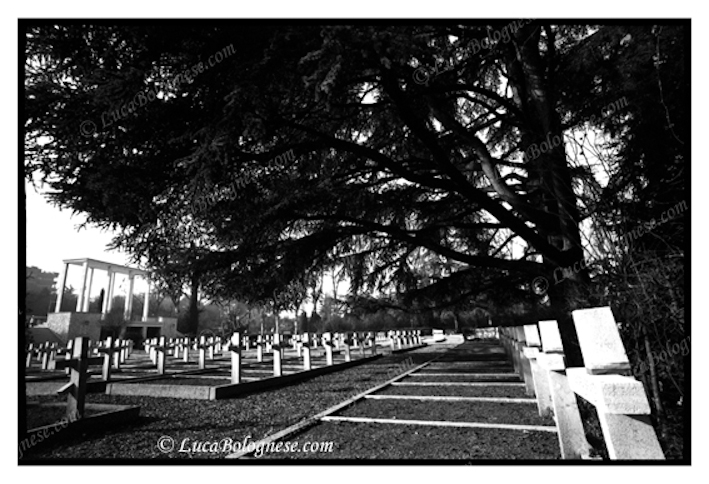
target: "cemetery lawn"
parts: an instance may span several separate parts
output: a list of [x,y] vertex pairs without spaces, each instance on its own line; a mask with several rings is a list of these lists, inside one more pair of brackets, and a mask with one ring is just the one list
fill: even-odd
[[[221,441],[228,438],[234,441],[258,440],[316,414],[353,396],[388,380],[393,376],[402,372],[400,362],[411,358],[414,364],[420,364],[431,359],[431,351],[425,349],[413,353],[385,356],[368,363],[292,385],[232,399],[214,401],[128,396],[108,396],[104,394],[87,394],[86,403],[101,403],[140,406],[140,419],[134,423],[118,429],[93,429],[90,433],[26,450],[23,460],[38,459],[163,459],[216,458],[223,457],[225,453],[197,453],[177,452],[183,439],[191,441]],[[158,438],[168,436],[175,440],[174,452],[164,453],[157,448]],[[27,402],[64,402],[65,396],[32,396]],[[28,420],[40,418],[32,415],[32,407],[27,407]]]

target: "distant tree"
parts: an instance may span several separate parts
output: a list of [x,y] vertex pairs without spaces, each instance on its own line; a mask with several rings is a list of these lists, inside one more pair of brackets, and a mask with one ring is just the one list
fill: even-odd
[[75,292],[74,286],[65,287],[61,305],[60,311],[75,311],[78,300],[78,296]]
[[55,308],[51,307],[53,296],[49,289],[43,288],[38,292],[26,292],[26,309],[27,313],[36,316],[46,316],[48,312],[53,312]]
[[[310,331],[309,319],[305,313],[305,311],[301,311],[297,318],[297,333],[306,333]],[[317,314],[314,310],[312,317],[315,317]]]
[[320,316],[317,312],[313,312],[308,321],[308,327],[310,332],[321,332],[323,329],[325,323],[325,319]]

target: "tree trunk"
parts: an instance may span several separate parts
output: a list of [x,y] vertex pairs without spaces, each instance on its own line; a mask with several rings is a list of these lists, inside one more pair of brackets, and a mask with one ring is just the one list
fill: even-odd
[[190,295],[188,311],[182,327],[178,328],[181,333],[191,335],[196,335],[198,330],[199,322],[198,296],[199,282],[200,276],[198,272],[194,272],[191,277],[190,282]]
[[643,329],[643,337],[645,349],[647,355],[649,372],[649,380],[652,399],[657,415],[661,420],[664,416],[664,410],[661,399],[655,364],[651,348],[650,341],[644,328]]
[[568,358],[578,364],[581,356],[570,312],[583,306],[584,298],[580,297],[589,281],[588,272],[585,266],[579,226],[579,214],[576,197],[573,191],[571,174],[566,158],[561,120],[556,107],[556,98],[553,87],[554,40],[552,35],[545,57],[540,56],[539,47],[541,28],[536,25],[527,25],[517,33],[515,45],[509,44],[506,61],[510,82],[515,103],[524,114],[525,123],[521,128],[521,146],[525,154],[524,161],[528,169],[527,202],[544,213],[554,215],[553,219],[540,218],[534,221],[538,233],[546,238],[553,249],[534,248],[539,252],[552,277],[548,277],[548,308],[550,317],[557,320]]
[[198,329],[199,322],[198,299],[199,279],[199,275],[196,271],[192,276],[191,283],[191,292],[190,296],[189,317],[188,322],[191,333],[197,333]]

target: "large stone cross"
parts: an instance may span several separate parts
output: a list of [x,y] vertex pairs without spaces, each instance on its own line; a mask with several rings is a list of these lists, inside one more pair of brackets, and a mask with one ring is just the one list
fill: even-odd
[[71,368],[70,381],[56,392],[60,394],[67,393],[67,417],[74,418],[83,418],[84,414],[85,400],[86,391],[88,376],[88,366],[102,364],[104,359],[103,357],[89,357],[89,345],[90,339],[87,337],[77,337],[74,341],[71,359],[56,361],[56,369],[67,368]]

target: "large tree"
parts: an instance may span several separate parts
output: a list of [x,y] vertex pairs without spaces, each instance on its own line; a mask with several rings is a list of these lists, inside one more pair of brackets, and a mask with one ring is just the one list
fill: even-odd
[[[593,113],[579,102],[571,66],[598,34],[590,27],[502,21],[487,25],[450,24],[397,26],[302,25],[295,27],[220,23],[208,28],[175,29],[167,26],[47,25],[28,29],[26,98],[27,171],[44,173],[57,203],[89,214],[88,221],[120,230],[118,242],[159,269],[184,265],[184,284],[194,283],[195,274],[207,274],[203,289],[214,297],[264,300],[286,286],[312,287],[322,271],[344,266],[354,290],[391,294],[396,303],[417,310],[471,300],[493,310],[521,302],[549,308],[562,322],[576,305],[576,287],[589,282],[587,270],[574,271],[539,297],[530,290],[530,282],[539,275],[552,282],[555,268],[577,266],[584,258],[575,173],[565,153],[564,131],[585,124]],[[183,81],[178,75],[233,43],[236,53]],[[423,250],[427,260],[448,268],[432,274],[415,265]],[[600,96],[595,77],[586,91],[589,105],[599,105]],[[141,92],[158,93],[141,106]]]
[[[255,279],[266,286],[280,280],[287,281],[313,269],[337,262],[346,266],[354,289],[380,289],[393,283],[400,294],[421,289],[421,283],[412,277],[412,255],[421,248],[459,266],[430,284],[450,299],[476,296],[502,286],[512,287],[507,297],[539,275],[551,275],[554,268],[570,266],[584,257],[578,227],[580,219],[563,143],[549,143],[563,136],[555,76],[556,65],[566,52],[557,46],[560,34],[568,42],[583,38],[583,30],[523,22],[495,24],[488,29],[476,26],[396,27],[330,26],[319,29],[278,30],[261,61],[243,72],[220,117],[208,125],[208,134],[189,159],[196,191],[210,185],[247,180],[234,201],[223,197],[205,217],[227,247],[238,247],[231,268],[219,280],[224,292],[236,291]],[[570,308],[569,286],[588,278],[583,270],[550,289],[551,301],[560,313]],[[284,154],[294,152],[296,161],[286,164],[277,162]],[[428,83],[419,82],[421,69],[428,69]],[[487,50],[474,48],[487,42]]]

